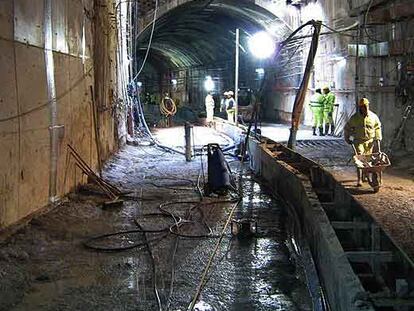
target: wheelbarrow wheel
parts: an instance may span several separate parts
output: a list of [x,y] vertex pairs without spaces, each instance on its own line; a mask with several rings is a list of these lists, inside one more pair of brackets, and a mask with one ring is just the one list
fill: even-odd
[[375,194],[376,193],[379,191],[380,187],[380,177],[378,173],[377,172],[373,172],[371,175],[371,180],[370,185],[373,189]]

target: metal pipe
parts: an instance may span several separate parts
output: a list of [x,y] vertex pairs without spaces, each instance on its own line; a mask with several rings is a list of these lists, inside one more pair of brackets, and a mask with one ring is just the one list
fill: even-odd
[[184,126],[185,128],[185,157],[187,162],[190,162],[192,159],[192,150],[191,139],[192,141],[191,133],[193,126],[188,122],[186,122]]
[[317,51],[319,42],[319,36],[321,28],[321,21],[312,21],[312,26],[314,27],[314,31],[306,65],[302,81],[298,92],[296,96],[292,113],[292,117],[290,133],[288,144],[288,147],[292,149],[296,146],[296,137],[299,126],[301,116],[308,86],[312,68],[313,66]]
[[49,112],[49,121],[50,143],[50,158],[49,181],[49,202],[52,203],[56,202],[57,198],[57,171],[58,149],[58,136],[57,129],[59,128],[57,125],[57,111],[56,88],[54,74],[53,44],[52,21],[52,0],[44,0],[44,33],[45,41],[44,45],[46,78],[47,80],[47,89]]
[[238,27],[236,30],[236,41],[235,60],[235,99],[235,120],[236,126],[238,123],[238,93],[239,73],[239,42],[240,32]]

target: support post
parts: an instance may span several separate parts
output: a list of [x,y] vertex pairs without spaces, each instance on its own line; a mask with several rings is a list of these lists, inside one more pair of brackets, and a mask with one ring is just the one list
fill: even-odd
[[235,63],[235,99],[235,122],[237,126],[238,124],[238,93],[239,73],[239,42],[240,32],[238,27],[236,30],[236,38]]
[[186,122],[184,126],[185,128],[185,153],[186,161],[190,162],[192,159],[192,155],[191,134],[193,126],[188,122]]
[[44,48],[45,66],[47,86],[47,90],[49,113],[50,152],[49,183],[49,202],[54,204],[57,200],[57,178],[58,154],[59,150],[58,141],[58,134],[57,130],[59,127],[57,124],[57,107],[56,90],[54,62],[54,58],[52,50],[53,44],[52,17],[52,0],[44,0],[44,22],[43,26],[44,36]]
[[296,146],[296,137],[299,126],[301,116],[308,87],[312,68],[313,67],[319,41],[319,37],[321,29],[321,21],[311,21],[314,28],[311,45],[309,52],[304,74],[300,87],[295,99],[292,115],[290,134],[288,143],[288,147],[292,149]]

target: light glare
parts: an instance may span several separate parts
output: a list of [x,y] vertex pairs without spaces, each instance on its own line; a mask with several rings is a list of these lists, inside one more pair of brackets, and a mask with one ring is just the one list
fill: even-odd
[[259,75],[264,75],[265,71],[263,68],[258,68],[254,71]]
[[267,32],[261,31],[252,36],[249,41],[249,48],[251,52],[252,52],[254,56],[260,59],[264,59],[269,57],[274,53],[275,49],[275,43],[273,39]]

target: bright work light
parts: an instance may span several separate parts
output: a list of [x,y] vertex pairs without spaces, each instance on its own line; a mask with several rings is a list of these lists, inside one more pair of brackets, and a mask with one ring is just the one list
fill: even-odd
[[251,37],[250,37],[248,45],[250,50],[254,56],[260,59],[264,59],[269,57],[274,53],[275,49],[275,43],[273,39],[267,32],[263,31],[262,31],[255,34]]

